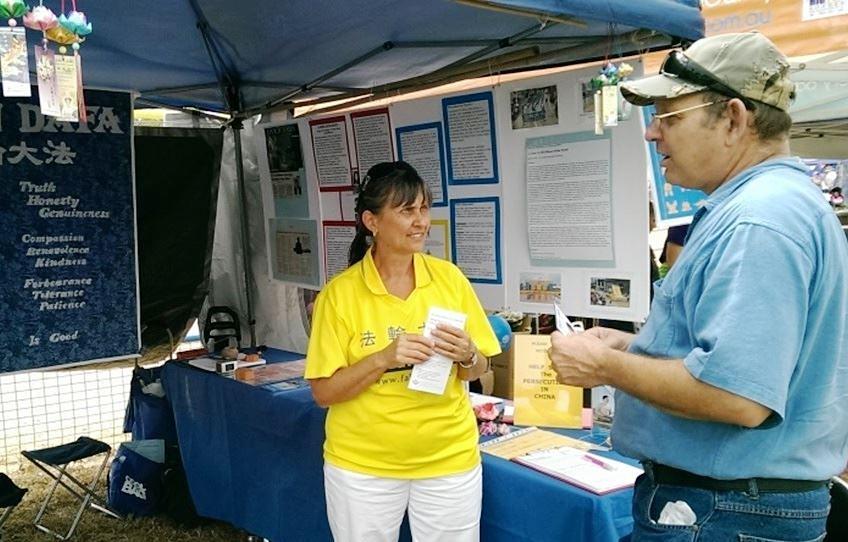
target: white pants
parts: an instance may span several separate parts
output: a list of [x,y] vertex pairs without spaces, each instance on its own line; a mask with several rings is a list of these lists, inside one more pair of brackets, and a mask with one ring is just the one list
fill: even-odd
[[376,477],[349,471],[325,463],[324,470],[328,519],[335,542],[397,542],[404,513],[408,508],[411,533],[414,542],[478,542],[482,500],[482,470],[480,465],[467,472],[443,477],[411,480]]

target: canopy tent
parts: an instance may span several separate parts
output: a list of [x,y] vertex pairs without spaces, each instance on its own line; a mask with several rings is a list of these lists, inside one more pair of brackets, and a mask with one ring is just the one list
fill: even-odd
[[[700,38],[705,28],[697,0],[454,0],[288,0],[284,2],[201,0],[115,3],[109,0],[81,0],[76,7],[85,12],[95,29],[81,47],[85,87],[135,91],[140,103],[225,114],[232,128],[239,196],[244,210],[245,191],[240,132],[243,120],[260,113],[342,98],[372,99],[486,74],[575,63],[642,52]],[[242,255],[246,284],[245,292],[251,343],[255,343],[247,236],[248,224],[242,211]],[[31,51],[42,36],[29,31],[31,66],[35,66]],[[56,10],[58,2],[44,2]]]
[[[790,110],[793,120],[793,139],[815,138],[820,147],[822,139],[845,138],[848,134],[848,57],[848,49],[831,53],[795,59],[792,64],[793,68],[793,78],[797,86],[797,97]],[[841,139],[841,156],[830,156],[845,158],[844,139]]]
[[[194,107],[212,111],[252,114],[296,100],[363,93],[400,82],[421,83],[417,78],[448,68],[455,74],[458,67],[512,53],[505,59],[525,67],[577,61],[660,47],[676,40],[695,40],[704,34],[697,0],[581,0],[498,2],[434,0],[426,2],[395,0],[288,0],[284,2],[197,0],[116,3],[106,0],[84,0],[78,4],[93,23],[94,32],[82,47],[86,86],[137,90],[148,103]],[[520,14],[472,7],[486,3],[505,7],[516,3]],[[545,14],[526,17],[536,4]],[[29,38],[36,44],[41,37],[32,32]]]

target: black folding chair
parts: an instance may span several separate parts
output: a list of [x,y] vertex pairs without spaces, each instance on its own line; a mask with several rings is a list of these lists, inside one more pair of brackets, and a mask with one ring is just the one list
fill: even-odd
[[214,343],[214,350],[218,351],[227,346],[230,339],[234,339],[237,347],[241,344],[241,328],[239,318],[234,310],[226,306],[214,306],[209,308],[206,315],[205,323],[203,327],[203,339],[204,345],[208,344],[211,338]]
[[[28,490],[17,486],[5,473],[0,473],[0,508],[5,509],[0,518],[0,529],[7,520],[13,510],[21,501]],[[0,531],[0,539],[2,539],[2,532]]]
[[[107,443],[83,436],[72,442],[57,446],[31,451],[23,451],[22,455],[54,480],[41,507],[33,522],[37,529],[55,536],[61,540],[67,540],[73,535],[84,511],[89,507],[93,508],[113,517],[120,519],[119,515],[109,509],[104,498],[97,494],[95,490],[105,468],[111,453],[111,448]],[[56,489],[60,484],[80,501],[80,505],[66,534],[62,534],[45,526],[41,522]],[[86,484],[67,471],[73,462],[103,454],[103,461],[90,483]]]

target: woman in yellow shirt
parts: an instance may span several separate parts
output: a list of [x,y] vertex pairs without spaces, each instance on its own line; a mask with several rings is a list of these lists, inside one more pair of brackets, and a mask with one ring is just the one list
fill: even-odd
[[[486,369],[488,358],[501,350],[468,279],[453,263],[421,253],[429,231],[431,194],[426,184],[409,164],[398,162],[374,165],[364,179],[357,200],[357,233],[350,249],[350,267],[330,281],[317,298],[307,356],[306,375],[317,403],[328,408],[324,454],[328,518],[335,540],[396,541],[404,512],[408,510],[414,540],[478,541],[482,486],[475,418],[462,382],[478,378]],[[408,389],[411,368],[438,353],[455,362],[444,392],[439,395]],[[467,317],[464,329],[440,324],[427,339],[422,334],[431,306],[462,313]]]

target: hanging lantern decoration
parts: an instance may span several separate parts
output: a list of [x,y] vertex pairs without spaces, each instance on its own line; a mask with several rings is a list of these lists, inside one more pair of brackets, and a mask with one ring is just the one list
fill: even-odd
[[76,2],[73,0],[74,8],[67,17],[63,13],[59,18],[59,26],[74,35],[76,39],[70,43],[75,51],[79,50],[80,44],[86,37],[92,33],[92,25],[87,19],[84,13],[80,11],[76,11]]
[[601,69],[598,75],[591,79],[590,84],[594,91],[595,127],[595,133],[599,135],[603,133],[605,127],[617,126],[619,120],[624,120],[629,117],[629,109],[625,111],[619,107],[620,103],[619,83],[633,73],[633,67],[626,63],[622,63],[617,66],[608,61]]
[[7,19],[8,26],[15,27],[18,25],[16,18],[20,17],[27,13],[28,7],[23,0],[0,0],[0,18],[4,18]]
[[[37,54],[39,76],[44,71],[46,89],[51,64],[56,74],[49,83],[55,90],[56,99],[49,109],[57,111],[55,115],[59,120],[86,122],[86,111],[83,94],[81,58],[79,53],[80,45],[92,31],[92,26],[83,12],[78,10],[76,0],[71,0],[72,10],[66,14],[64,0],[62,0],[60,14],[57,19],[54,14],[45,8],[39,11],[39,18],[32,17],[33,28],[41,29],[45,37],[42,56]],[[47,49],[47,40],[55,42],[60,45],[58,51],[60,55],[54,55]],[[74,51],[73,56],[67,56],[69,44]],[[46,106],[42,102],[42,113]],[[45,92],[46,97],[51,92]]]
[[58,19],[52,10],[41,5],[35,7],[28,13],[24,16],[23,21],[25,26],[33,30],[41,31],[43,36],[42,45],[46,50],[48,41],[47,36],[47,31],[57,27],[59,23]]

